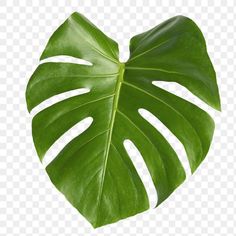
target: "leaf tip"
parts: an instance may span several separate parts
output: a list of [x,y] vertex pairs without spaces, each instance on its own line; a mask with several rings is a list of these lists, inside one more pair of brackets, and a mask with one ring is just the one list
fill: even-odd
[[74,12],[69,16],[67,20],[73,19],[73,18],[81,16],[81,14],[75,11],[76,12]]
[[26,92],[25,93],[25,97],[27,109],[28,112],[30,113],[33,108],[32,108],[30,99],[28,93],[28,86],[30,85],[27,85]]
[[222,108],[220,99],[219,99],[215,107],[215,109],[219,111],[220,113],[222,110]]
[[[207,103],[216,110],[220,112],[222,111],[221,102],[219,94],[219,93],[217,90],[218,93],[213,97],[214,99],[215,100],[210,103]],[[218,90],[218,88],[216,89]]]

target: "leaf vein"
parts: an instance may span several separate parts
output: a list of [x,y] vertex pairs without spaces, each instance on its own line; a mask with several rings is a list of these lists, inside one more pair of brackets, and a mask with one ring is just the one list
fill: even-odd
[[125,81],[122,82],[128,86],[132,87],[134,89],[141,91],[143,93],[147,94],[149,96],[153,97],[154,99],[159,101],[167,106],[176,113],[184,119],[190,126],[193,130],[195,134],[199,141],[201,150],[201,159],[202,157],[203,150],[202,143],[201,139],[195,128],[188,120],[188,119],[172,106],[171,105],[167,103],[163,100],[156,96],[155,96],[152,94],[142,89],[137,86]]

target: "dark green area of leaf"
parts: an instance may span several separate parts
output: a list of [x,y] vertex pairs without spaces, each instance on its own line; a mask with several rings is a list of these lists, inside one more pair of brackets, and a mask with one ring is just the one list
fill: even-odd
[[49,62],[40,64],[29,81],[26,92],[26,98],[29,111],[42,102],[55,95],[79,88],[89,88],[90,92],[85,94],[71,97],[54,104],[35,115],[32,122],[32,128],[34,143],[41,161],[50,147],[65,133],[76,124],[87,117],[93,117],[93,122],[87,130],[70,141],[47,167],[46,170],[52,182],[81,214],[85,216],[94,227],[105,225],[136,214],[149,208],[149,200],[144,186],[123,144],[124,140],[128,139],[132,141],[139,150],[150,173],[158,195],[157,205],[166,199],[185,179],[185,172],[174,150],[162,134],[143,118],[138,111],[139,107],[145,109],[154,115],[178,138],[185,148],[192,173],[196,170],[207,154],[212,138],[214,130],[214,123],[211,117],[204,111],[195,105],[152,84],[153,81],[175,82],[185,87],[195,95],[214,108],[220,110],[220,102],[215,73],[207,52],[204,38],[196,24],[188,18],[181,16],[174,17],[146,32],[132,38],[130,42],[130,59],[125,63],[119,63],[118,44],[108,37],[82,15],[78,13],[74,13],[57,29],[50,39],[42,55],[41,60],[55,56],[64,55],[82,59],[91,62],[92,66],[69,63],[55,63]]

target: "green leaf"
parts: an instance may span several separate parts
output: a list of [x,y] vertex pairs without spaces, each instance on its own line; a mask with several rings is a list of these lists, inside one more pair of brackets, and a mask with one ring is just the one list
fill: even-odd
[[185,148],[192,172],[196,170],[207,154],[212,139],[214,128],[214,123],[211,117],[204,111],[195,105],[152,84],[153,81],[161,81],[176,82],[185,87],[195,95],[214,108],[220,109],[220,102],[215,73],[207,53],[205,41],[201,32],[194,22],[183,16],[174,17],[146,32],[132,38],[130,42],[130,59],[125,63],[119,63],[118,45],[79,13],[74,13],[59,27],[51,37],[42,55],[40,60],[61,55],[65,55],[89,61],[93,65],[84,65],[72,63],[61,63],[46,62],[39,65],[29,81],[26,92],[26,98],[29,111],[52,96],[79,88],[86,88],[91,89],[88,93],[67,98],[46,108],[34,116],[32,123],[32,128],[34,143],[38,154],[41,161],[50,147],[65,133],[80,121],[87,117],[92,117],[93,121],[89,128],[69,142],[46,168],[48,174],[52,182],[81,214],[85,216],[94,227],[105,225],[136,214],[149,208],[149,200],[144,186],[124,146],[124,140],[131,140],[140,152],[150,173],[158,195],[157,206],[168,197],[185,179],[185,172],[174,150],[161,133],[139,114],[138,110],[142,108],[147,110],[157,117],[181,142]]

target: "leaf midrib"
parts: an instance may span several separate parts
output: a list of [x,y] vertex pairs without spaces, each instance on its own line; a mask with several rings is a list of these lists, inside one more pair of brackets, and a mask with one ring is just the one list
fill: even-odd
[[103,189],[103,188],[107,166],[107,162],[108,160],[111,143],[112,134],[113,132],[113,128],[117,111],[118,102],[119,102],[120,91],[123,80],[123,76],[125,68],[125,64],[123,63],[119,63],[119,74],[115,88],[115,92],[112,108],[111,121],[110,119],[108,137],[105,146],[105,154],[102,172],[101,182],[101,186],[99,190],[98,197],[97,215],[95,224],[99,223],[98,222],[99,216],[100,211],[99,211],[101,200]]

